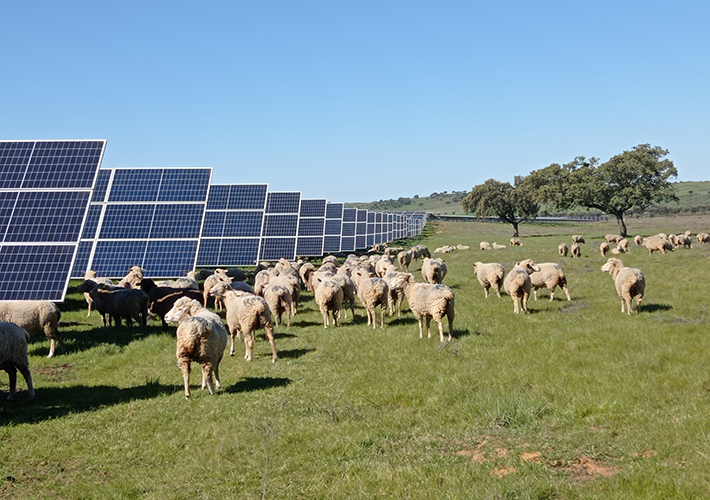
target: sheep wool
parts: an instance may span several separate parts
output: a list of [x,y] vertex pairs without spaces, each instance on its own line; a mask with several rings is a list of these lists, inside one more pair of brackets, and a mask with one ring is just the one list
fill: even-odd
[[50,341],[50,345],[48,358],[53,358],[57,345],[63,353],[65,351],[63,338],[58,329],[61,313],[58,308],[54,303],[47,301],[13,301],[8,302],[0,302],[0,321],[7,321],[13,323],[27,331],[30,336],[34,336],[43,333]]
[[530,276],[533,272],[540,271],[540,268],[529,258],[517,263],[514,267],[507,275],[504,280],[504,286],[506,293],[511,296],[514,303],[514,313],[519,314],[521,307],[523,311],[527,312],[527,305],[531,288],[532,286]]
[[421,271],[424,280],[428,283],[441,284],[447,273],[447,268],[445,262],[441,259],[433,259],[426,257],[423,259]]
[[30,336],[26,330],[11,322],[3,321],[0,324],[0,370],[6,371],[9,376],[9,391],[8,400],[12,400],[16,397],[17,377],[17,373],[18,369],[25,379],[28,390],[28,396],[31,400],[35,397],[35,393],[31,375],[29,368],[28,343]]
[[431,338],[430,322],[432,318],[438,323],[441,343],[445,343],[445,339],[442,321],[447,316],[449,326],[448,331],[448,340],[452,340],[453,326],[455,315],[455,297],[453,291],[447,286],[440,284],[418,283],[413,275],[409,273],[403,273],[393,279],[392,287],[403,289],[409,303],[410,309],[418,321],[420,338],[423,338],[423,320],[426,319],[426,323],[428,338]]
[[505,273],[503,265],[499,263],[490,263],[474,262],[474,272],[479,282],[484,288],[484,294],[487,299],[489,295],[489,289],[492,287],[500,299],[500,290],[503,284]]
[[536,263],[540,270],[533,272],[530,276],[531,284],[533,288],[534,299],[537,300],[537,290],[544,287],[550,291],[550,301],[554,300],[554,294],[556,287],[560,287],[564,292],[568,301],[571,300],[567,285],[567,281],[566,276],[561,266],[556,263]]
[[641,270],[637,268],[633,268],[625,267],[622,260],[611,257],[601,268],[602,272],[609,272],[614,280],[616,290],[618,295],[621,299],[621,312],[626,311],[630,316],[632,311],[632,300],[635,299],[637,306],[637,312],[640,312],[640,306],[645,290],[645,279]]

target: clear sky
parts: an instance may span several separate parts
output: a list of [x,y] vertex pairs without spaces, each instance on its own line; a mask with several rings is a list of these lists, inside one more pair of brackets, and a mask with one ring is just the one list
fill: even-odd
[[213,183],[268,183],[270,191],[302,191],[304,197],[350,202],[427,195],[433,192],[468,190],[492,177],[505,182],[553,163],[566,163],[581,155],[606,160],[643,142],[668,149],[682,181],[710,179],[706,150],[710,135],[710,1],[439,1],[117,1],[0,1],[0,139],[108,139],[103,167],[214,167]]

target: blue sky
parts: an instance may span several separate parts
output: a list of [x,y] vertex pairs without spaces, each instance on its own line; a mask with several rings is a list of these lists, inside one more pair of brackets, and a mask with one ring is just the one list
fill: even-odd
[[492,177],[505,182],[553,163],[566,163],[579,156],[607,158],[645,142],[668,149],[683,181],[710,179],[705,145],[710,137],[710,2],[610,1],[582,2],[267,1],[15,2],[0,0],[2,72],[0,76],[0,139],[108,139],[103,167],[214,167],[213,183],[268,183],[271,191],[302,191],[304,197],[344,201],[366,201],[468,189]]

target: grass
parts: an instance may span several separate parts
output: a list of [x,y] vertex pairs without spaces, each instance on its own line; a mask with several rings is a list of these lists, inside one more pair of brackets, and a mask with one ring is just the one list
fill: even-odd
[[[241,498],[566,499],[619,498],[700,498],[710,496],[710,363],[709,348],[710,245],[658,256],[634,247],[623,261],[644,271],[648,287],[640,315],[622,316],[611,278],[599,269],[605,260],[595,251],[604,234],[616,231],[615,223],[520,226],[524,246],[488,253],[477,250],[480,240],[507,242],[512,227],[502,224],[444,222],[428,225],[418,241],[434,247],[460,243],[473,248],[445,255],[449,273],[445,281],[456,293],[455,339],[442,347],[435,332],[431,339],[418,339],[416,322],[408,311],[399,319],[388,318],[386,329],[367,329],[364,309],[357,307],[358,321],[344,320],[340,327],[325,330],[310,293],[306,293],[290,330],[277,329],[278,363],[271,364],[268,343],[260,335],[252,362],[226,356],[221,366],[223,389],[216,397],[199,390],[199,369],[193,364],[193,397],[184,399],[173,334],[163,334],[155,320],[146,333],[101,327],[98,315],[87,319],[81,295],[71,292],[62,307],[68,353],[47,360],[48,342],[43,338],[32,339],[29,355],[38,398],[28,402],[23,381],[16,402],[0,401],[0,498],[110,498],[133,499]],[[526,315],[515,316],[509,297],[486,299],[472,272],[473,261],[500,261],[508,270],[517,259],[562,262],[568,276],[572,303],[558,292],[553,302],[543,290]],[[644,234],[709,229],[708,217],[630,219],[629,232]],[[560,258],[556,246],[577,232],[588,238],[581,259]],[[7,392],[7,375],[1,375],[0,389]]]

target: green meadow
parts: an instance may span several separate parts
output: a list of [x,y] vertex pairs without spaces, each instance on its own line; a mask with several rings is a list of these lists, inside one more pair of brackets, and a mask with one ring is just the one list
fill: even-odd
[[[449,270],[444,281],[457,295],[454,340],[442,345],[434,328],[432,338],[419,339],[417,323],[405,304],[401,318],[387,317],[384,330],[367,328],[365,310],[358,304],[355,319],[343,319],[339,327],[325,329],[311,293],[303,292],[300,309],[290,328],[277,327],[278,363],[273,363],[262,332],[256,340],[254,361],[244,361],[242,344],[233,358],[226,353],[220,368],[223,388],[215,397],[200,389],[200,366],[193,364],[191,400],[185,400],[176,360],[174,333],[162,333],[158,320],[150,320],[148,329],[104,328],[97,313],[87,318],[85,301],[73,282],[65,302],[60,305],[67,352],[47,360],[48,340],[32,338],[29,359],[38,397],[30,402],[21,376],[16,401],[6,401],[8,375],[0,374],[0,499],[370,499],[507,499],[710,498],[710,244],[653,256],[632,244],[631,253],[620,256],[626,265],[641,268],[647,279],[641,314],[622,314],[611,276],[599,270],[606,259],[597,250],[605,234],[617,232],[615,221],[581,224],[522,224],[522,246],[482,252],[477,245],[483,240],[508,245],[513,227],[498,223],[430,222],[421,236],[402,243],[407,246],[422,242],[430,248],[461,244],[472,248],[443,255]],[[471,266],[476,261],[502,263],[507,270],[523,258],[561,263],[567,274],[572,302],[559,291],[552,302],[546,289],[531,297],[527,314],[515,315],[509,296],[485,298]],[[628,219],[630,235],[710,231],[710,216]],[[571,244],[571,234],[585,235],[581,258],[560,257],[558,243]],[[410,268],[421,281],[420,261]]]

